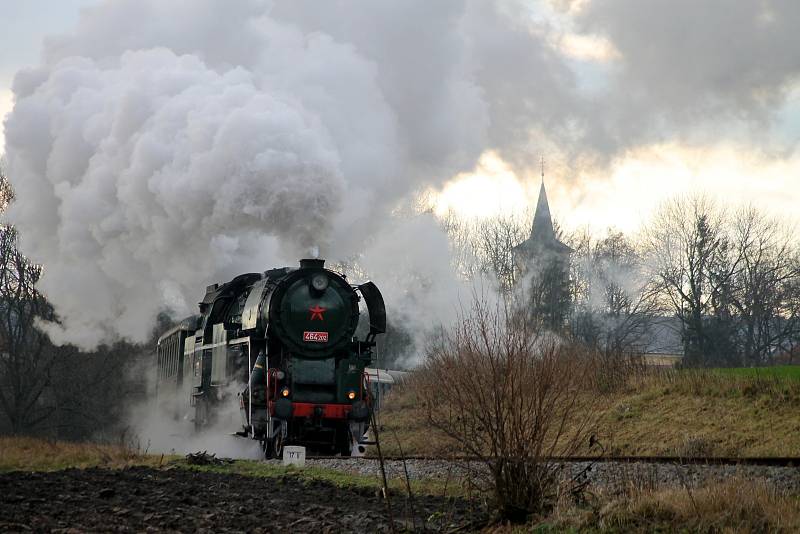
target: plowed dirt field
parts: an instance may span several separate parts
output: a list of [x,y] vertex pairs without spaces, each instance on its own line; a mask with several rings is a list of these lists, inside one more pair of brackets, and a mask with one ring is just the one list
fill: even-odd
[[[176,469],[133,468],[116,470],[94,468],[32,473],[16,472],[0,474],[0,532],[239,532],[384,532],[390,530],[385,502],[375,489],[341,488],[325,482],[302,480],[289,474],[274,479]],[[447,530],[468,525],[472,517],[468,502],[418,496],[414,501],[416,524],[411,518],[409,502],[403,496],[395,495],[392,500],[397,530],[421,529],[424,521],[426,529]]]

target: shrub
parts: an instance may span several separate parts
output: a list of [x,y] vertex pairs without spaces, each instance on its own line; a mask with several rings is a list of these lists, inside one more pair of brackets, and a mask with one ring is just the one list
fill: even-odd
[[563,466],[555,457],[573,454],[590,440],[600,413],[596,361],[594,357],[550,335],[541,333],[500,306],[493,308],[482,302],[476,302],[453,330],[442,334],[429,348],[427,361],[418,375],[416,387],[425,407],[428,422],[458,444],[466,453],[475,457],[487,476],[476,476],[473,481],[481,491],[489,491],[499,518],[522,521],[531,515],[548,513],[564,493],[580,494],[582,483],[563,477]]

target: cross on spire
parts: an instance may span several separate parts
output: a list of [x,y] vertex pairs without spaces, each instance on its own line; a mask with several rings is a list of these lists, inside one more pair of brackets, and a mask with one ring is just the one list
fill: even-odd
[[544,182],[544,166],[545,162],[543,154],[541,157],[541,179],[542,185]]

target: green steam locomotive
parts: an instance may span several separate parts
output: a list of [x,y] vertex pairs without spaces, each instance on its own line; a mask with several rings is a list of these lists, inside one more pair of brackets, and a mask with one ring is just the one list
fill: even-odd
[[[324,259],[303,259],[299,268],[283,268],[241,275],[222,285],[215,284],[208,287],[198,315],[186,319],[159,337],[157,349],[157,397],[160,408],[177,418],[189,414],[197,431],[214,425],[219,414],[234,400],[238,401],[243,426],[236,434],[260,441],[266,457],[279,457],[285,444],[299,444],[348,456],[367,430],[370,417],[370,390],[365,368],[371,363],[376,336],[386,331],[386,314],[382,294],[371,281],[352,287],[344,276],[324,267]],[[359,303],[362,298],[369,318],[368,329],[362,328],[362,340],[356,336],[360,316]]]

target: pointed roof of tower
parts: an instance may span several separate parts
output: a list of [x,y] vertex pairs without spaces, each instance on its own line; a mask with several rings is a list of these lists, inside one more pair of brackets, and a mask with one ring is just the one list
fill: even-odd
[[557,239],[555,232],[544,182],[544,177],[542,175],[542,181],[532,225],[530,237],[513,249],[516,254],[524,250],[531,251],[544,248],[563,253],[570,253],[574,250]]
[[555,233],[545,187],[544,181],[542,180],[536,209],[533,220],[530,238],[536,240],[549,241],[556,240]]

